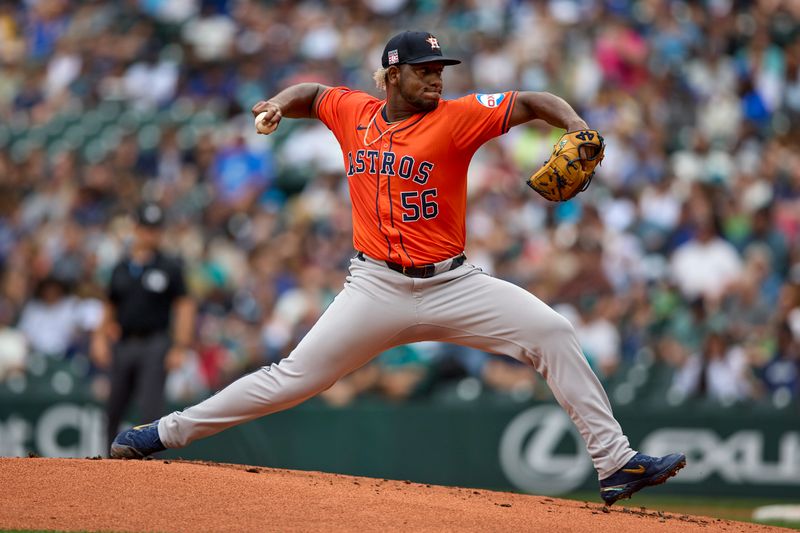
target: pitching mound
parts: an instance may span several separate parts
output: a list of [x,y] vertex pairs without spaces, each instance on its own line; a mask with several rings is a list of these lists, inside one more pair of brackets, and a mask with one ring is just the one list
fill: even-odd
[[542,497],[311,472],[281,470],[235,465],[161,460],[141,461],[0,458],[0,528],[100,531],[222,532],[263,531],[468,531],[629,532],[757,532],[782,531],[778,528],[700,517],[681,516],[649,511],[634,512],[618,507],[605,512],[602,505]]

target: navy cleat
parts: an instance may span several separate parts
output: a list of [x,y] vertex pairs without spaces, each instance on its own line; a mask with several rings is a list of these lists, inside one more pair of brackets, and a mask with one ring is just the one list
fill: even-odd
[[111,458],[138,459],[142,459],[154,453],[165,450],[166,448],[161,441],[158,434],[158,421],[147,424],[133,427],[118,434],[111,445],[110,454]]
[[652,457],[638,452],[625,466],[609,477],[600,481],[600,495],[608,507],[620,499],[630,498],[636,492],[646,487],[661,484],[674,475],[686,465],[686,457],[682,454],[672,454],[662,457]]

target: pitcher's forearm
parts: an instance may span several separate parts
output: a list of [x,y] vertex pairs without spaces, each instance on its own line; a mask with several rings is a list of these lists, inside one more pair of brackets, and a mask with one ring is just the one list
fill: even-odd
[[274,106],[282,117],[293,118],[317,118],[314,109],[314,103],[319,95],[329,87],[316,83],[300,83],[287,88],[265,101],[261,101],[254,105],[252,109],[253,115],[256,116],[263,111],[269,111]]

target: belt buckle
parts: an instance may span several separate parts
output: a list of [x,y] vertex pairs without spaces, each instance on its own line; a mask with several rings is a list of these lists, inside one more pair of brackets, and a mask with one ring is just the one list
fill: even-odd
[[408,268],[404,265],[402,267],[402,273],[403,275],[407,275],[406,269]]

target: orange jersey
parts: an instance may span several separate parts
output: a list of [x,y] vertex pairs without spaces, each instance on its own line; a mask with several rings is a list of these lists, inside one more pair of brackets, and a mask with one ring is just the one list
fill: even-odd
[[342,149],[352,203],[354,248],[372,257],[411,266],[437,262],[462,253],[465,243],[466,185],[468,166],[475,151],[488,140],[506,132],[517,93],[472,94],[453,100],[441,100],[434,111],[416,114],[398,123],[387,123],[381,112],[385,102],[363,92],[338,87],[327,89],[315,102],[316,115],[335,135]]

